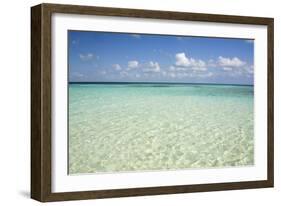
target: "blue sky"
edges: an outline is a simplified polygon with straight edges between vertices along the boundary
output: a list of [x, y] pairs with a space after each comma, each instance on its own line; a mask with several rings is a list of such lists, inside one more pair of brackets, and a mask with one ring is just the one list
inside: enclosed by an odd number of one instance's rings
[[254, 40], [238, 39], [215, 38], [180, 36], [137, 34], [115, 33], [106, 32], [68, 31], [69, 67], [69, 81], [72, 82], [93, 82], [97, 81], [116, 82], [175, 82], [198, 83], [237, 84], [253, 84], [254, 66], [253, 67], [254, 55]]

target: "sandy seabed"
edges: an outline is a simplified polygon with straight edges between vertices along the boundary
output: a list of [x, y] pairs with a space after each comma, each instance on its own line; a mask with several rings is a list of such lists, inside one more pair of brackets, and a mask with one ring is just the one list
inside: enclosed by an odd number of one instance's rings
[[253, 86], [200, 85], [130, 85], [69, 84], [69, 170], [70, 174], [84, 173], [159, 170], [220, 167], [247, 166], [254, 164], [254, 136], [253, 113]]

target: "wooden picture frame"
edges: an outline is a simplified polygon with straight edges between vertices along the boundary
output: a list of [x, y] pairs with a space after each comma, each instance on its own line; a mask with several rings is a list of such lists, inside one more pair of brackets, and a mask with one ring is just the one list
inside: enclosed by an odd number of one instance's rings
[[[274, 97], [273, 54], [274, 22], [272, 18], [250, 17], [208, 14], [160, 11], [129, 9], [84, 6], [49, 4], [41, 4], [31, 8], [31, 198], [35, 199], [42, 202], [74, 200], [104, 198], [168, 194], [227, 190], [259, 188], [273, 187], [274, 181], [274, 142], [273, 138], [274, 132]], [[51, 138], [52, 131], [51, 124], [52, 119], [51, 106], [51, 89], [52, 85], [51, 74], [52, 60], [51, 49], [52, 45], [51, 32], [51, 17], [54, 13], [58, 13], [84, 15], [91, 15], [121, 17], [130, 17], [151, 19], [180, 20], [184, 21], [203, 22], [229, 23], [238, 24], [263, 25], [267, 27], [267, 95], [267, 101], [268, 105], [267, 110], [267, 179], [259, 181], [249, 181], [206, 184], [182, 185], [173, 185], [167, 186], [104, 190], [69, 192], [64, 192], [56, 193], [52, 192], [52, 168], [51, 147], [52, 143]]]

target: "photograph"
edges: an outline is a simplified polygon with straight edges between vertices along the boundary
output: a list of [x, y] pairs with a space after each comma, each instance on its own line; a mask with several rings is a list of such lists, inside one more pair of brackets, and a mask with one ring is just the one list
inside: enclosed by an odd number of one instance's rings
[[68, 30], [67, 36], [68, 60], [68, 175], [131, 172], [223, 168], [240, 167], [250, 167], [255, 165], [254, 144], [254, 39], [210, 37], [206, 36], [187, 36], [160, 34], [104, 32], [97, 31]]
[[31, 7], [31, 172], [31, 198], [43, 202], [157, 195], [264, 188], [274, 187], [274, 18], [269, 17], [206, 13], [195, 13], [191, 11], [148, 10], [135, 8], [104, 7], [85, 5], [54, 4], [44, 3]]

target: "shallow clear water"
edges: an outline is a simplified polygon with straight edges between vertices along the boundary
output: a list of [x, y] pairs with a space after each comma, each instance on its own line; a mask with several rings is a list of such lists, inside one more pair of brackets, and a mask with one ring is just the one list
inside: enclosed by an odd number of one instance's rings
[[252, 86], [202, 85], [194, 85], [188, 84], [182, 85], [160, 84], [69, 84], [69, 174], [84, 173], [132, 171], [177, 169], [222, 167], [254, 165], [253, 90]]

